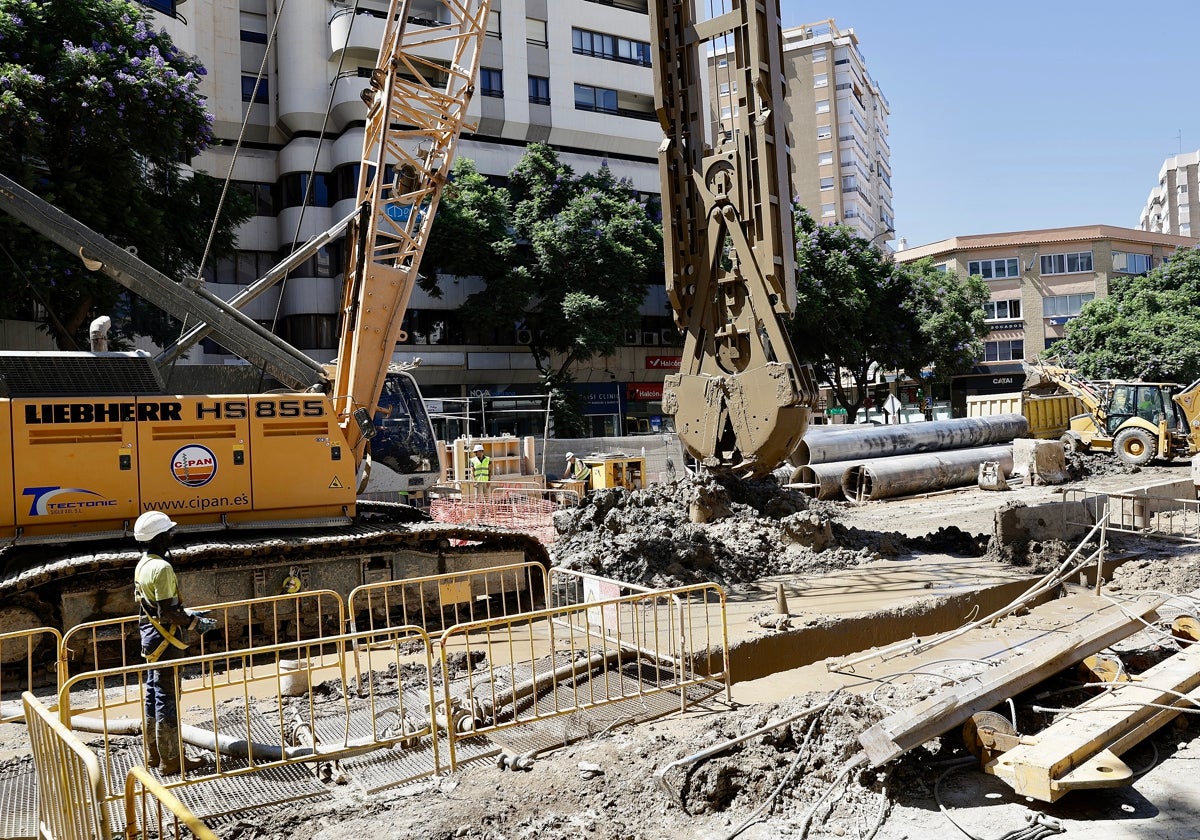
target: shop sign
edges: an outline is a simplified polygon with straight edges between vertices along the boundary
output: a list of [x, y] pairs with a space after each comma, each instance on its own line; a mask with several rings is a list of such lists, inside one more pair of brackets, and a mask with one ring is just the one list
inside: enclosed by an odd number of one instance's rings
[[638, 402], [661, 401], [663, 394], [663, 382], [655, 383], [628, 383], [626, 386], [626, 400], [632, 402]]
[[653, 356], [649, 355], [645, 357], [645, 368], [649, 370], [671, 370], [673, 371], [681, 369], [681, 356]]

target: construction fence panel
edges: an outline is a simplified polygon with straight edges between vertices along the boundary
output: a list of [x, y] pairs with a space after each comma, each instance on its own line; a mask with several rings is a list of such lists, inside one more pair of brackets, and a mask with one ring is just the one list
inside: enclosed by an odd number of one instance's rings
[[[217, 652], [240, 652], [295, 641], [304, 641], [336, 636], [345, 631], [345, 605], [338, 593], [328, 590], [313, 590], [195, 607], [217, 621], [217, 628], [203, 635], [185, 633], [189, 655], [202, 657]], [[62, 641], [60, 669], [63, 680], [69, 679], [72, 673], [85, 673], [113, 667], [128, 676], [130, 667], [142, 664], [138, 615], [81, 623], [67, 631]], [[140, 701], [142, 688], [139, 679], [118, 685], [126, 702]], [[206, 675], [219, 680], [220, 670], [213, 670]]]
[[217, 836], [181, 802], [155, 779], [146, 768], [138, 766], [131, 769], [126, 777], [124, 803], [125, 807], [125, 828], [124, 837], [128, 840], [140, 838], [157, 838], [161, 840], [183, 840], [188, 837], [197, 840], [217, 840]]
[[533, 611], [547, 590], [547, 575], [544, 566], [534, 562], [523, 562], [517, 564], [365, 584], [354, 589], [346, 599], [351, 631], [374, 631], [392, 626], [415, 625], [432, 634], [453, 625], [512, 614]]
[[108, 840], [112, 837], [100, 765], [95, 755], [30, 692], [22, 694], [23, 709], [29, 734], [38, 788], [38, 840]]
[[497, 482], [460, 482], [453, 485], [440, 485], [431, 489], [430, 515], [437, 521], [455, 524], [469, 524], [505, 528], [530, 534], [546, 545], [552, 544], [558, 536], [553, 524], [553, 514], [565, 507], [578, 506], [581, 494], [571, 489], [542, 488], [532, 484]]
[[[202, 767], [160, 781], [203, 818], [287, 800], [289, 796], [269, 784], [218, 785], [238, 777], [306, 766], [323, 779], [336, 776], [335, 761], [395, 756], [396, 762], [382, 768], [388, 786], [434, 775], [443, 770], [430, 711], [435, 699], [435, 672], [430, 637], [419, 627], [394, 628], [258, 646], [252, 650], [215, 652], [169, 661], [168, 666], [183, 677], [179, 706], [181, 751], [187, 743], [208, 760]], [[133, 701], [123, 687], [143, 682], [147, 673], [163, 665], [138, 663], [70, 676], [59, 690], [59, 714], [63, 725], [98, 733], [93, 743], [104, 782], [102, 801], [111, 804], [123, 799], [128, 771], [146, 762], [142, 734], [147, 723], [141, 701]], [[297, 787], [293, 778], [291, 800], [313, 795], [313, 785]], [[329, 684], [316, 691], [317, 680]]]
[[1089, 526], [1108, 513], [1108, 529], [1120, 532], [1144, 535], [1148, 534], [1173, 539], [1192, 542], [1200, 541], [1200, 500], [1161, 497], [1140, 493], [1125, 493], [1103, 492], [1074, 489], [1065, 491], [1063, 499], [1067, 523], [1082, 526]]
[[686, 707], [688, 686], [722, 684], [729, 699], [725, 602], [723, 590], [712, 583], [601, 599], [464, 624], [445, 630], [439, 642], [443, 673], [443, 694], [438, 706], [438, 723], [448, 731], [451, 768], [458, 766], [458, 748], [463, 740], [602, 706], [666, 692], [678, 692], [681, 708]]
[[11, 723], [23, 720], [25, 715], [21, 698], [24, 692], [47, 686], [57, 685], [58, 676], [57, 669], [62, 643], [62, 635], [54, 628], [40, 627], [0, 634], [0, 723]]

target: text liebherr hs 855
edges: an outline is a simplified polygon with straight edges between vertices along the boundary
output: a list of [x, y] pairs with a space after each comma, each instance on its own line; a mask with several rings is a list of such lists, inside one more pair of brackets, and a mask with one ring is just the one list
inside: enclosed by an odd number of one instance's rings
[[364, 582], [547, 557], [540, 544], [526, 536], [422, 522], [408, 506], [364, 502], [355, 498], [373, 432], [393, 437], [400, 455], [391, 464], [419, 491], [434, 483], [440, 471], [431, 426], [411, 376], [388, 369], [442, 187], [449, 173], [473, 88], [489, 9], [489, 0], [447, 2], [445, 23], [410, 19], [405, 1], [392, 0], [376, 68], [362, 97], [368, 107], [355, 213], [272, 271], [241, 297], [247, 300], [345, 229], [349, 245], [337, 365], [323, 366], [286, 344], [240, 312], [195, 284], [176, 283], [7, 179], [0, 182], [0, 207], [134, 291], [195, 328], [158, 360], [165, 364], [206, 334], [291, 388], [287, 393], [165, 394], [155, 361], [144, 355], [116, 353], [9, 353], [0, 360], [4, 391], [0, 404], [0, 463], [11, 463], [10, 480], [0, 481], [0, 538], [8, 541], [0, 584], [0, 632], [51, 623], [67, 626], [103, 615], [130, 613], [129, 576], [138, 552], [102, 539], [127, 536], [141, 511], [160, 509], [180, 523], [181, 539], [173, 559], [191, 602], [225, 601], [279, 593], [285, 579], [298, 577], [307, 587], [345, 592]]

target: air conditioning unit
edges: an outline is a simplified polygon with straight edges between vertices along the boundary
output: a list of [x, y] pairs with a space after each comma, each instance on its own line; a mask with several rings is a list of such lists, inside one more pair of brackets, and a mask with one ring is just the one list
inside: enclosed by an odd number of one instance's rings
[[642, 344], [646, 346], [657, 346], [659, 343], [659, 334], [652, 331], [644, 331], [641, 336]]
[[625, 337], [624, 342], [625, 346], [639, 346], [641, 343], [641, 334], [638, 329], [625, 330]]
[[517, 344], [528, 345], [532, 343], [533, 337], [533, 332], [529, 329], [517, 329], [515, 332], [515, 340]]
[[660, 343], [664, 346], [678, 346], [681, 342], [681, 337], [679, 331], [673, 328], [663, 328], [660, 332]]

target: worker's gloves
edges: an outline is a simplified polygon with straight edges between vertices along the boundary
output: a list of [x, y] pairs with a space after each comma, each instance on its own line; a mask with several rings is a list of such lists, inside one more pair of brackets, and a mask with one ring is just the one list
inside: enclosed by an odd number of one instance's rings
[[191, 610], [184, 611], [193, 619], [187, 629], [194, 630], [201, 636], [210, 631], [216, 628], [218, 624], [217, 620], [207, 617], [209, 611]]

